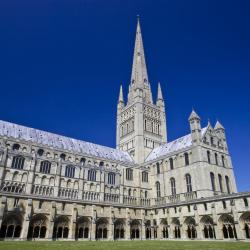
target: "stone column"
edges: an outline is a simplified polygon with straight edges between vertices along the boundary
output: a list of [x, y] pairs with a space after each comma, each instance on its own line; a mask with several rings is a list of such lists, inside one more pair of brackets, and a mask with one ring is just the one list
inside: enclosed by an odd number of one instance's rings
[[145, 225], [144, 221], [142, 221], [141, 230], [141, 240], [145, 240], [146, 239], [145, 230]]
[[125, 239], [127, 240], [131, 240], [130, 229], [130, 219], [126, 219], [125, 234]]
[[180, 213], [180, 220], [179, 218], [180, 223], [180, 227], [181, 239], [187, 239], [186, 229], [186, 225], [184, 223], [184, 219], [182, 215]]
[[151, 233], [151, 239], [154, 239], [154, 228], [151, 224], [151, 229], [150, 227]]
[[26, 206], [25, 211], [22, 227], [22, 229], [20, 237], [21, 240], [27, 240], [28, 231], [29, 227], [30, 220], [32, 215], [31, 213], [32, 207], [32, 199], [28, 199], [27, 202]]
[[94, 204], [92, 207], [92, 211], [91, 226], [91, 232], [90, 239], [92, 240], [96, 240], [96, 219], [97, 221], [96, 214], [96, 207]]
[[72, 213], [72, 214], [69, 227], [69, 234], [68, 239], [76, 240], [75, 239], [76, 225], [77, 213], [77, 209], [76, 204], [73, 204]]
[[[233, 208], [232, 211], [234, 220], [235, 228], [237, 236], [238, 237], [236, 238], [240, 240], [245, 238], [244, 235], [243, 230], [241, 230], [239, 223], [239, 216], [237, 211], [235, 207], [235, 205], [231, 208]], [[233, 204], [235, 204], [234, 202]]]
[[96, 240], [96, 222], [92, 217], [91, 222], [91, 229], [90, 236], [90, 240]]
[[109, 218], [109, 223], [108, 227], [109, 225], [108, 234], [108, 240], [114, 240], [114, 222], [112, 218]]
[[197, 210], [195, 210], [195, 219], [196, 225], [197, 239], [203, 239], [204, 237], [202, 231], [201, 224], [199, 223], [200, 221], [199, 216]]
[[217, 239], [222, 240], [223, 238], [222, 229], [221, 231], [221, 226], [219, 225], [218, 218], [216, 211], [215, 204], [213, 203], [211, 204], [212, 210], [212, 217], [214, 225], [214, 230], [216, 238]]
[[49, 217], [48, 225], [46, 233], [46, 239], [51, 240], [52, 240], [53, 237], [54, 223], [55, 218], [56, 214], [56, 204], [57, 203], [53, 202], [51, 204], [51, 211]]
[[174, 237], [173, 226], [171, 225], [168, 226], [169, 239], [174, 239]]

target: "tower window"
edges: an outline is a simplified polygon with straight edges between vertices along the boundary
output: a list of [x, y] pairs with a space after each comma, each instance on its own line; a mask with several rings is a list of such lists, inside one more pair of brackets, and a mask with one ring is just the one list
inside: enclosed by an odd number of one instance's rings
[[185, 165], [188, 166], [189, 164], [189, 157], [188, 153], [185, 153], [184, 155], [185, 161]]
[[248, 207], [248, 202], [247, 198], [244, 198], [244, 203], [245, 207]]
[[172, 195], [176, 195], [176, 186], [175, 179], [173, 177], [170, 179], [171, 189], [171, 193]]
[[222, 191], [223, 193], [223, 186], [222, 181], [222, 177], [219, 173], [218, 175], [219, 183], [221, 193]]
[[215, 164], [218, 165], [218, 156], [216, 152], [215, 155]]
[[228, 194], [232, 193], [231, 192], [230, 188], [230, 184], [229, 177], [227, 176], [225, 176], [226, 184]]
[[207, 151], [207, 159], [209, 164], [211, 164], [211, 155], [210, 151]]
[[221, 157], [222, 162], [222, 166], [225, 167], [225, 158], [223, 154]]
[[211, 183], [212, 191], [215, 191], [215, 182], [214, 173], [210, 172], [210, 177]]
[[142, 173], [142, 182], [148, 182], [148, 172], [144, 171]]
[[190, 174], [186, 174], [185, 176], [186, 182], [187, 191], [188, 193], [192, 192], [192, 184], [191, 175]]
[[170, 165], [170, 169], [173, 170], [174, 169], [174, 165], [173, 158], [171, 158], [169, 159]]
[[161, 170], [160, 172], [160, 165], [157, 161], [156, 166], [157, 170], [157, 174], [160, 174]]

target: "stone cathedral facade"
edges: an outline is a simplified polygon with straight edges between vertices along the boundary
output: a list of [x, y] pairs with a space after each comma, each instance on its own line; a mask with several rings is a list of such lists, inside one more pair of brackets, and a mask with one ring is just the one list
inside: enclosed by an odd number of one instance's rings
[[170, 142], [167, 141], [167, 132], [165, 106], [160, 84], [158, 86], [157, 101], [153, 101], [146, 65], [140, 25], [138, 19], [136, 34], [132, 73], [127, 102], [124, 101], [123, 91], [121, 86], [117, 109], [117, 147], [114, 149], [3, 121], [0, 121], [0, 239], [5, 240], [133, 240], [208, 239], [237, 239], [241, 240], [250, 238], [250, 192], [237, 193], [233, 167], [228, 149], [224, 127], [218, 121], [214, 127], [210, 124], [202, 128], [200, 117], [193, 110], [188, 120], [190, 128], [189, 134]]

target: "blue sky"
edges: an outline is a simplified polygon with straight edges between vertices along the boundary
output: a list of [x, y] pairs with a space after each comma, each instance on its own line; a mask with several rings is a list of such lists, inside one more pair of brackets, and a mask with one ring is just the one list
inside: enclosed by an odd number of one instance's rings
[[1, 89], [0, 106], [0, 119], [49, 131], [113, 147], [115, 142], [116, 107], [120, 83], [122, 83], [126, 93], [130, 78], [136, 25], [136, 14], [140, 15], [148, 72], [154, 96], [156, 96], [157, 81], [161, 82], [166, 104], [169, 141], [189, 133], [188, 117], [193, 107], [201, 117], [204, 127], [209, 119], [213, 125], [218, 118], [226, 129], [230, 152], [233, 160], [239, 191], [250, 190], [250, 97], [250, 34], [249, 30], [250, 18], [250, 1], [212, 0], [141, 1], [137, 0], [109, 0], [69, 1], [55, 0], [19, 1], [5, 0], [0, 2], [0, 85]]

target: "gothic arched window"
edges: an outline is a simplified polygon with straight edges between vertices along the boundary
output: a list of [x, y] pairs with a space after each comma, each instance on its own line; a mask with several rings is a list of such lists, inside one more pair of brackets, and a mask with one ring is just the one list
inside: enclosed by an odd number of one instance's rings
[[215, 164], [218, 165], [218, 156], [216, 152], [215, 155]]
[[189, 192], [187, 193], [192, 192], [192, 184], [191, 175], [190, 174], [186, 174], [185, 176], [186, 182], [187, 192]]
[[113, 185], [115, 185], [115, 173], [111, 172], [112, 173], [108, 173], [108, 184]]
[[67, 165], [65, 169], [65, 177], [74, 178], [75, 174], [75, 167], [71, 165]]
[[25, 158], [22, 156], [14, 156], [12, 161], [12, 165], [11, 167], [15, 169], [23, 169], [24, 165]]
[[142, 173], [142, 182], [148, 182], [148, 172], [144, 171]]
[[161, 197], [160, 183], [158, 182], [156, 182], [156, 192], [157, 198]]
[[51, 163], [48, 161], [42, 161], [40, 164], [40, 171], [41, 173], [50, 174], [51, 167]]
[[223, 186], [222, 181], [222, 177], [219, 173], [218, 175], [219, 183], [221, 193], [222, 191], [223, 193]]
[[226, 184], [228, 194], [232, 193], [231, 192], [230, 185], [230, 181], [228, 176], [225, 176]]
[[189, 157], [188, 153], [185, 153], [184, 155], [185, 161], [185, 165], [188, 166], [189, 164]]
[[169, 159], [170, 165], [170, 169], [173, 170], [174, 168], [174, 163], [173, 158], [171, 158]]
[[212, 191], [215, 191], [215, 180], [214, 173], [210, 172], [210, 177], [211, 183]]
[[129, 168], [127, 168], [126, 171], [126, 180], [128, 180], [132, 181], [133, 179], [133, 170]]
[[170, 179], [171, 189], [171, 193], [172, 195], [176, 195], [176, 186], [175, 179], [173, 177]]
[[88, 172], [88, 181], [96, 181], [96, 170], [92, 169], [89, 169]]
[[225, 158], [223, 154], [221, 157], [222, 162], [222, 166], [225, 167]]
[[211, 164], [211, 155], [210, 151], [207, 151], [207, 159], [209, 164]]
[[157, 174], [160, 174], [160, 165], [157, 161], [156, 166], [157, 170]]

